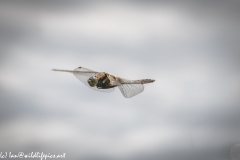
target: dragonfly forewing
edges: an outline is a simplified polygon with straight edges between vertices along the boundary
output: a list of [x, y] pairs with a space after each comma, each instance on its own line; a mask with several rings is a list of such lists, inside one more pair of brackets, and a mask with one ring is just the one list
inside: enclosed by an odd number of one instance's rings
[[88, 83], [89, 78], [93, 76], [95, 76], [100, 73], [83, 67], [79, 67], [75, 69], [73, 73], [75, 76], [77, 78], [87, 86], [92, 89], [103, 92], [110, 92], [114, 91], [114, 88], [102, 89], [95, 87], [91, 87]]

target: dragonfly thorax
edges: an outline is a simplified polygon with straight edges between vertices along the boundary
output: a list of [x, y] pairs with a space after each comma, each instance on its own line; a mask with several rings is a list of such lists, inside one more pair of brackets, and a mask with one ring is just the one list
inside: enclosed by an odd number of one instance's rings
[[92, 87], [96, 87], [102, 89], [112, 88], [113, 87], [110, 82], [110, 80], [108, 76], [110, 75], [104, 72], [103, 72], [101, 73], [100, 73], [95, 76], [90, 77], [88, 80], [88, 84]]

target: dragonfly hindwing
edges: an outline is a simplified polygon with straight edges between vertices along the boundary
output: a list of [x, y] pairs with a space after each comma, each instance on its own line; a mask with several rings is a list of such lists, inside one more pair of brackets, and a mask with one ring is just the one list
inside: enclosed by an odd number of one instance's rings
[[140, 93], [144, 90], [144, 85], [142, 84], [123, 84], [119, 86], [118, 86], [121, 92], [125, 98], [130, 98]]

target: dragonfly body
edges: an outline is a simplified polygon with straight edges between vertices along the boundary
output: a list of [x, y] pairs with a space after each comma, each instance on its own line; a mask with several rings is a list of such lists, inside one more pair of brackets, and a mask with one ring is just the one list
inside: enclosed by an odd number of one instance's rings
[[156, 80], [149, 79], [133, 80], [129, 80], [118, 77], [116, 77], [110, 74], [103, 72], [97, 72], [83, 67], [79, 67], [72, 71], [70, 70], [65, 70], [53, 69], [53, 71], [70, 72], [74, 74], [79, 80], [89, 87], [95, 90], [106, 92], [110, 92], [114, 90], [115, 87], [118, 87], [122, 93], [125, 98], [130, 98], [140, 93], [144, 90], [144, 88], [143, 84], [150, 83], [154, 82]]

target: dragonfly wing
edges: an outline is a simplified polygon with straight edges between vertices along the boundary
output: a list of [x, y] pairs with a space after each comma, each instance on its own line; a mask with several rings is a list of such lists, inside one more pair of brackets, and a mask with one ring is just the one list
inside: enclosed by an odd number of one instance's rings
[[140, 93], [144, 90], [144, 85], [142, 84], [123, 84], [119, 86], [118, 86], [121, 92], [125, 98], [130, 98]]
[[110, 92], [114, 91], [114, 88], [104, 89], [100, 89], [96, 87], [91, 87], [88, 83], [88, 79], [93, 76], [96, 76], [99, 72], [94, 71], [83, 67], [79, 67], [75, 69], [73, 73], [75, 76], [77, 78], [87, 86], [92, 89], [103, 92]]

